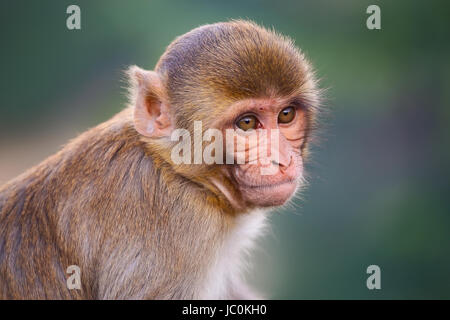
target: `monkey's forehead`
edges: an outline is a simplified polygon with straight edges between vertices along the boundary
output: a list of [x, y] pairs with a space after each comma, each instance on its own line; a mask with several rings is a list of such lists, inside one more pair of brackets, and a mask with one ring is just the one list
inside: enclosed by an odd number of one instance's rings
[[305, 58], [289, 39], [248, 21], [233, 21], [203, 26], [193, 30], [175, 40], [161, 58], [157, 66], [157, 72], [163, 74], [170, 96], [175, 99], [184, 98], [188, 94], [200, 89], [209, 93], [214, 92], [226, 96], [238, 99], [260, 96], [274, 90], [285, 95], [290, 94], [307, 81], [309, 65]]

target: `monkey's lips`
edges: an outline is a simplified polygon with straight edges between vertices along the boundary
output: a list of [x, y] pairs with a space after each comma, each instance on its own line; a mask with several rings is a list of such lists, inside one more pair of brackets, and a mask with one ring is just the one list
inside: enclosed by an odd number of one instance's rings
[[273, 188], [282, 187], [286, 185], [296, 184], [296, 180], [294, 179], [287, 179], [287, 180], [279, 182], [273, 183], [269, 183], [263, 184], [265, 183], [259, 184], [247, 184], [243, 182], [241, 184], [242, 187], [253, 189], [269, 189]]
[[297, 179], [288, 179], [283, 181], [272, 183], [250, 184], [241, 183], [240, 188], [243, 198], [254, 205], [262, 207], [267, 207], [283, 205], [287, 201], [288, 201], [295, 192], [297, 188], [298, 184]]

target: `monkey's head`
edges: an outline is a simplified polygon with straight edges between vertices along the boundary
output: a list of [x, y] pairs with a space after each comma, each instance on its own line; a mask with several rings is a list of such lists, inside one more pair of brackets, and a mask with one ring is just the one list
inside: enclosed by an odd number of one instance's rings
[[[129, 73], [132, 80], [132, 102], [134, 109], [134, 126], [148, 144], [156, 163], [169, 168], [213, 192], [218, 197], [224, 199], [237, 211], [244, 211], [250, 208], [282, 205], [294, 194], [303, 181], [303, 165], [319, 99], [319, 94], [311, 67], [303, 55], [288, 38], [247, 21], [232, 21], [199, 27], [174, 40], [160, 59], [154, 71], [146, 71], [133, 66]], [[184, 137], [187, 148], [180, 148], [180, 137]], [[174, 147], [177, 155], [186, 161], [174, 160]], [[175, 129], [183, 129], [174, 136]]]

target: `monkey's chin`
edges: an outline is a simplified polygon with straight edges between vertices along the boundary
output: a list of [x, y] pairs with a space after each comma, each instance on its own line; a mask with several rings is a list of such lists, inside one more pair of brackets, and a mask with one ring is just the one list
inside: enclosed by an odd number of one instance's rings
[[280, 206], [286, 203], [295, 193], [297, 189], [298, 185], [297, 181], [287, 181], [287, 182], [272, 184], [248, 186], [241, 188], [241, 193], [246, 202], [254, 206], [259, 207], [271, 207]]

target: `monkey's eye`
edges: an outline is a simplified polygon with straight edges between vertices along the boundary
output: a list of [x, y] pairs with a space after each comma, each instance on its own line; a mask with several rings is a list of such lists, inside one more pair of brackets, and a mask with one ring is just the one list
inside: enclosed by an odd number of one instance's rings
[[278, 118], [278, 122], [281, 123], [288, 123], [292, 121], [294, 119], [296, 112], [294, 107], [288, 107], [286, 108], [285, 108], [279, 113]]
[[255, 116], [251, 115], [247, 115], [239, 119], [236, 124], [239, 128], [245, 131], [256, 129], [257, 124], [257, 120]]

